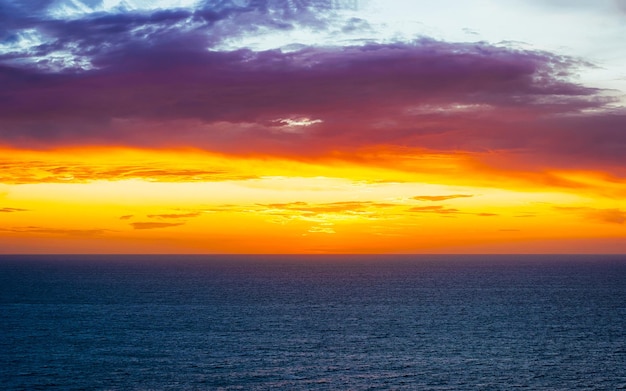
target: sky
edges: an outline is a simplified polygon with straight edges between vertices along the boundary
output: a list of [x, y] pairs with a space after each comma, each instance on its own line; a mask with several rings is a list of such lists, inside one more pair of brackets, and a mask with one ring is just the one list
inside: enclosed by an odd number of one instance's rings
[[442, 0], [438, 1], [378, 0], [0, 0], [0, 253], [626, 253], [626, 32], [626, 0]]

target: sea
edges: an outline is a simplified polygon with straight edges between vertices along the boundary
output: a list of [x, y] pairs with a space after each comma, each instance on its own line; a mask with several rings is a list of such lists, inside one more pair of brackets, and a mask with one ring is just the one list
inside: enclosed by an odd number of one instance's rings
[[549, 390], [626, 390], [626, 255], [339, 255], [317, 256], [285, 255], [232, 256], [216, 255], [189, 256], [183, 255], [0, 255], [0, 390]]

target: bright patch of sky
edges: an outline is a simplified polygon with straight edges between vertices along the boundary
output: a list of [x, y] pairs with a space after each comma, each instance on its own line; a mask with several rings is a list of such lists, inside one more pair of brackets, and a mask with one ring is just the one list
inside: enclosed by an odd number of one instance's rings
[[79, 18], [91, 13], [98, 12], [114, 13], [134, 11], [151, 11], [161, 9], [184, 8], [194, 8], [201, 2], [198, 0], [103, 0], [86, 0], [82, 1], [78, 0], [58, 0], [51, 5], [48, 9], [48, 15], [56, 19]]
[[5, 52], [24, 51], [39, 45], [44, 42], [42, 35], [35, 29], [28, 28], [30, 29], [24, 29], [18, 32], [11, 37], [0, 42], [0, 52]]
[[481, 41], [525, 49], [540, 50], [581, 58], [594, 64], [597, 68], [584, 70], [580, 75], [581, 83], [597, 87], [621, 90], [622, 94], [626, 92], [626, 46], [623, 42], [626, 35], [626, 0], [567, 1], [561, 0], [513, 0], [509, 1], [489, 0], [464, 1], [452, 0], [440, 0], [436, 2], [371, 0], [361, 11], [362, 17], [370, 23], [378, 36], [401, 40], [410, 40], [420, 36], [426, 36], [441, 40], [456, 42], [472, 42]]
[[6, 62], [11, 63], [18, 64], [22, 63], [35, 64], [41, 68], [51, 71], [61, 71], [67, 69], [78, 69], [87, 70], [92, 68], [90, 60], [86, 57], [74, 55], [71, 50], [73, 45], [69, 45], [66, 49], [52, 51], [42, 54], [35, 54], [34, 52], [38, 46], [47, 43], [47, 38], [36, 29], [25, 29], [18, 32], [11, 38], [0, 42], [0, 53], [13, 53], [16, 57], [11, 61]]

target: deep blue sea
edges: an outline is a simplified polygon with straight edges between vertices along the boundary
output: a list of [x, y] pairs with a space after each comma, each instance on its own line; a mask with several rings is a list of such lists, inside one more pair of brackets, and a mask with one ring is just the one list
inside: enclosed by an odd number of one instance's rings
[[0, 256], [0, 389], [7, 390], [385, 390], [626, 390], [626, 256], [150, 256], [56, 256]]

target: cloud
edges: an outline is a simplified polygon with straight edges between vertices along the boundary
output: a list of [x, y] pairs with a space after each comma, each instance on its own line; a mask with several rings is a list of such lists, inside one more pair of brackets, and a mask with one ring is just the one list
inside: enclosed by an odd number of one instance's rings
[[447, 208], [443, 206], [439, 205], [435, 205], [436, 206], [413, 207], [407, 210], [410, 212], [427, 213], [433, 213], [446, 215], [451, 214], [455, 214], [462, 213], [458, 209], [452, 208]]
[[[297, 45], [281, 50], [225, 49], [230, 41], [271, 31], [292, 31], [306, 25], [316, 30], [335, 28], [335, 11], [348, 5], [320, 0], [309, 2], [278, 0], [247, 2], [201, 2], [196, 7], [158, 10], [144, 7], [93, 12], [102, 5], [92, 5], [72, 19], [49, 16], [53, 3], [42, 0], [31, 6], [9, 2], [0, 13], [4, 31], [0, 59], [0, 144], [32, 148], [47, 148], [71, 145], [123, 145], [145, 147], [191, 146], [225, 153], [280, 155], [294, 157], [319, 156], [377, 146], [399, 146], [439, 152], [481, 154], [504, 151], [509, 165], [529, 167], [536, 172], [548, 167], [586, 167], [625, 175], [623, 153], [626, 148], [626, 112], [602, 91], [575, 83], [577, 71], [592, 65], [575, 58], [542, 51], [521, 50], [480, 43], [451, 43], [424, 38], [411, 42], [361, 42], [343, 47]], [[485, 157], [490, 165], [501, 167], [501, 160]], [[81, 178], [80, 169], [64, 177]], [[212, 174], [188, 172], [189, 177]], [[155, 177], [164, 178], [168, 174], [156, 172]]]
[[414, 199], [420, 201], [443, 201], [458, 198], [464, 198], [473, 197], [473, 195], [461, 194], [453, 194], [451, 195], [447, 195], [425, 196], [427, 195], [421, 196], [417, 196], [411, 197]]
[[[206, 51], [187, 43], [157, 41], [154, 46], [131, 47], [122, 53], [106, 53], [100, 60], [101, 69], [80, 73], [49, 74], [29, 69], [2, 67], [0, 74], [12, 89], [0, 111], [8, 125], [14, 121], [27, 128], [31, 138], [77, 136], [76, 128], [86, 125], [85, 120], [97, 126], [108, 126], [113, 118], [173, 119], [194, 118], [209, 122], [257, 122], [291, 117], [300, 113], [314, 114], [320, 120], [335, 114], [364, 113], [363, 108], [374, 109], [369, 115], [397, 114], [396, 109], [404, 110], [411, 106], [461, 104], [529, 107], [548, 97], [552, 97], [552, 106], [564, 105], [563, 110], [598, 105], [585, 99], [595, 91], [568, 83], [552, 72], [564, 73], [575, 64], [573, 60], [544, 53], [522, 52], [482, 45], [455, 44], [423, 40], [413, 44], [369, 45], [331, 49], [323, 48], [307, 48], [294, 52], [240, 50], [232, 52]], [[65, 122], [62, 126], [51, 126], [51, 118]], [[48, 124], [45, 130], [35, 125], [42, 122]], [[8, 138], [8, 132], [2, 132], [3, 138]]]
[[187, 213], [165, 214], [159, 214], [147, 215], [148, 218], [169, 219], [190, 218], [197, 217], [201, 215], [203, 213], [199, 212], [189, 212], [191, 213]]
[[65, 160], [61, 159], [55, 162], [53, 158], [48, 161], [38, 160], [8, 160], [12, 157], [9, 151], [4, 159], [0, 158], [0, 183], [22, 184], [29, 183], [83, 183], [98, 180], [107, 180], [111, 181], [120, 180], [142, 179], [157, 182], [204, 182], [251, 179], [255, 177], [248, 174], [240, 174], [221, 169], [185, 168], [170, 162], [158, 162], [154, 161], [149, 164], [121, 164], [113, 162], [105, 163], [90, 163], [78, 161], [74, 158]]
[[112, 231], [107, 229], [75, 229], [53, 228], [33, 226], [26, 227], [19, 227], [8, 229], [0, 229], [0, 231], [8, 232], [21, 233], [26, 233], [49, 234], [56, 235], [79, 236], [92, 236], [101, 235]]
[[124, 215], [119, 217], [120, 220], [128, 220], [134, 217], [134, 215]]
[[587, 215], [591, 218], [604, 222], [616, 224], [624, 224], [626, 221], [626, 212], [616, 208], [611, 209], [600, 209], [590, 210]]
[[269, 222], [284, 225], [298, 220], [312, 224], [306, 232], [332, 234], [336, 233], [335, 225], [348, 222], [356, 223], [363, 222], [371, 222], [377, 220], [393, 218], [397, 212], [393, 210], [399, 206], [397, 204], [368, 201], [346, 201], [314, 204], [304, 202], [299, 202], [264, 204], [258, 204], [246, 209], [245, 211], [270, 216]]
[[588, 219], [612, 224], [618, 224], [623, 225], [626, 221], [626, 211], [616, 208], [609, 208], [605, 209], [586, 207], [555, 207], [555, 209], [563, 211], [579, 213], [584, 217]]
[[[106, 2], [54, 1], [40, 1], [3, 3], [0, 17], [6, 38], [1, 42], [6, 48], [6, 53], [0, 52], [0, 61], [11, 63], [24, 64], [49, 71], [68, 70], [74, 71], [98, 68], [103, 66], [102, 58], [108, 56], [117, 57], [143, 47], [163, 43], [168, 43], [183, 50], [191, 48], [212, 48], [243, 36], [261, 34], [267, 31], [288, 31], [304, 27], [326, 29], [333, 20], [335, 11], [344, 8], [340, 2], [331, 3], [323, 0], [300, 2], [285, 0], [242, 2], [208, 1], [188, 7], [168, 8], [166, 4], [159, 5], [153, 2], [121, 2], [117, 7], [106, 7]], [[350, 28], [357, 28], [353, 22]], [[150, 8], [149, 3], [157, 5]]]
[[313, 233], [317, 233], [334, 234], [336, 233], [334, 229], [330, 227], [320, 226], [313, 226], [306, 232]]
[[499, 216], [498, 214], [494, 213], [483, 212], [479, 213], [473, 213], [463, 212], [458, 209], [454, 208], [449, 208], [445, 206], [439, 205], [433, 205], [429, 206], [413, 207], [407, 210], [410, 212], [423, 213], [434, 213], [444, 215], [467, 214], [474, 215], [482, 217], [492, 217]]
[[0, 208], [0, 213], [9, 213], [20, 212], [24, 212], [29, 211], [28, 209], [16, 208], [2, 207], [4, 208]]
[[346, 201], [344, 202], [339, 202], [316, 204], [311, 204], [304, 202], [298, 202], [274, 204], [268, 204], [258, 205], [264, 208], [266, 213], [275, 213], [282, 214], [286, 212], [290, 214], [297, 212], [303, 215], [336, 214], [364, 214], [371, 210], [394, 207], [397, 204], [385, 203], [380, 203], [368, 201]]
[[176, 223], [156, 222], [134, 222], [129, 224], [135, 229], [138, 230], [153, 229], [166, 228], [184, 225], [186, 223]]
[[[435, 151], [482, 153], [493, 151], [511, 151], [525, 164], [545, 166], [572, 166], [623, 167], [621, 151], [626, 147], [626, 113], [601, 111], [607, 102], [593, 90], [568, 82], [562, 77], [579, 65], [574, 60], [546, 53], [518, 51], [484, 45], [455, 44], [425, 40], [409, 44], [374, 44], [341, 48], [306, 48], [293, 52], [240, 50], [232, 52], [198, 51], [158, 42], [156, 47], [140, 47], [123, 54], [124, 60], [103, 56], [101, 68], [79, 74], [49, 74], [34, 70], [3, 67], [0, 71], [9, 87], [0, 93], [3, 104], [0, 109], [0, 143], [41, 148], [68, 145], [126, 145], [143, 147], [192, 146], [225, 153], [261, 153], [288, 156], [324, 155], [336, 151], [352, 151], [378, 145], [398, 145]], [[135, 175], [164, 177], [169, 174], [147, 167], [127, 167]], [[285, 131], [285, 118], [315, 125], [293, 127], [298, 131]], [[223, 173], [186, 170], [187, 177], [219, 175]], [[124, 176], [128, 173], [102, 170], [101, 176]], [[69, 174], [75, 178], [94, 174], [74, 169]]]

